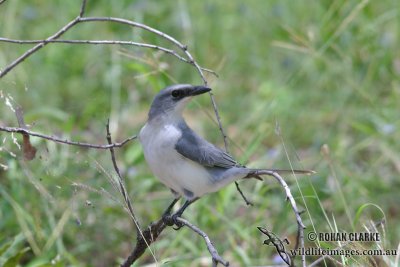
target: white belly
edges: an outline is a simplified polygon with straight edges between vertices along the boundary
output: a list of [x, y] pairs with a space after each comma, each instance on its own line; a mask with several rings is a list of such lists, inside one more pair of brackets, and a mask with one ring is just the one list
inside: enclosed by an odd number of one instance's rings
[[165, 185], [180, 195], [190, 199], [201, 196], [209, 192], [215, 191], [215, 186], [211, 181], [210, 174], [201, 166], [195, 162], [184, 157], [175, 150], [175, 145], [177, 141], [181, 136], [180, 131], [173, 125], [158, 127], [146, 124], [140, 131], [139, 138], [143, 148], [145, 158], [154, 175]]

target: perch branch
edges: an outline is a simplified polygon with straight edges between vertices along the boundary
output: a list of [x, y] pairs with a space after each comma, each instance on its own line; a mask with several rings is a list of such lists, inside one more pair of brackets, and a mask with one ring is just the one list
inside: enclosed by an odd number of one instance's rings
[[136, 244], [134, 248], [130, 254], [126, 259], [120, 266], [123, 267], [130, 267], [137, 259], [141, 257], [148, 247], [154, 242], [155, 242], [158, 237], [161, 233], [166, 227], [161, 217], [158, 221], [154, 222], [151, 223], [145, 230], [141, 232], [141, 234], [137, 236]]
[[236, 188], [237, 190], [240, 194], [245, 202], [246, 205], [249, 206], [253, 206], [253, 203], [248, 200], [242, 191], [240, 187], [238, 182], [236, 180], [235, 182]]
[[[142, 235], [138, 236], [135, 247], [131, 253], [127, 258], [120, 266], [123, 267], [128, 267], [132, 265], [135, 261], [141, 257], [150, 244], [156, 241], [159, 236], [166, 226], [162, 218], [161, 218], [155, 222], [152, 222], [142, 233]], [[218, 253], [212, 242], [206, 233], [196, 226], [192, 224], [186, 220], [178, 216], [177, 220], [181, 223], [186, 226], [193, 231], [201, 236], [204, 240], [211, 255], [214, 267], [220, 262], [223, 266], [229, 266], [229, 262], [225, 261]]]
[[[115, 41], [104, 41], [104, 44], [122, 44], [126, 44], [156, 49], [160, 50], [175, 56], [181, 60], [196, 67], [205, 85], [208, 84], [204, 77], [202, 70], [212, 73], [217, 76], [216, 72], [200, 67], [187, 50], [187, 47], [182, 44], [174, 38], [158, 30], [143, 24], [124, 19], [111, 17], [83, 17], [87, 0], [83, 0], [79, 16], [68, 23], [53, 35], [44, 40], [17, 40], [5, 38], [1, 38], [0, 41], [7, 42], [17, 43], [21, 44], [36, 43], [36, 46], [28, 50], [23, 54], [8, 65], [0, 72], [0, 78], [6, 75], [11, 70], [31, 55], [49, 43], [56, 43], [58, 38], [78, 23], [99, 21], [108, 22], [112, 22], [129, 25], [130, 26], [140, 28], [158, 35], [163, 38], [171, 42], [177, 46], [187, 55], [188, 59], [182, 57], [174, 51], [169, 49], [154, 45], [133, 42]], [[60, 40], [61, 43], [67, 43], [68, 40]], [[89, 40], [85, 43], [90, 44]], [[75, 40], [76, 43], [81, 40]], [[74, 39], [73, 41], [69, 43], [74, 43]], [[96, 43], [100, 45], [100, 42]]]
[[64, 144], [90, 148], [99, 149], [108, 149], [116, 147], [121, 147], [123, 146], [127, 143], [137, 138], [137, 136], [135, 135], [128, 138], [121, 142], [114, 143], [105, 145], [100, 145], [88, 143], [72, 141], [66, 140], [68, 139], [63, 139], [53, 136], [51, 136], [31, 131], [24, 128], [0, 126], [0, 131], [14, 133], [19, 133], [23, 135], [27, 135], [37, 137], [51, 141]]

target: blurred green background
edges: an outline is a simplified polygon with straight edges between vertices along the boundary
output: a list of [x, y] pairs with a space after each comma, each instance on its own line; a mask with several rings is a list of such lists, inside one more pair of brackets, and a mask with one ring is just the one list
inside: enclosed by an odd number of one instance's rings
[[[302, 216], [309, 232], [364, 232], [380, 221], [381, 242], [351, 244], [348, 248], [397, 249], [400, 241], [399, 207], [400, 139], [400, 2], [396, 0], [372, 1], [291, 1], [287, 0], [217, 1], [122, 1], [88, 0], [86, 16], [113, 16], [140, 22], [161, 30], [185, 44], [200, 65], [216, 71], [220, 76], [206, 75], [214, 94], [229, 141], [230, 152], [242, 163], [252, 167], [299, 168], [314, 169], [318, 174], [308, 177], [285, 177], [300, 207], [307, 212]], [[129, 217], [118, 202], [111, 199], [120, 197], [108, 180], [114, 173], [108, 151], [73, 147], [31, 138], [32, 143], [38, 150], [35, 160], [24, 161], [20, 150], [21, 136], [0, 132], [0, 266], [116, 266], [129, 254], [135, 242], [136, 233]], [[110, 117], [113, 139], [119, 141], [137, 133], [145, 121], [151, 100], [160, 89], [174, 83], [200, 84], [201, 80], [194, 67], [159, 51], [127, 46], [50, 44], [19, 65], [0, 80], [0, 126], [18, 126], [12, 107], [21, 106], [31, 130], [72, 140], [105, 144], [105, 124]], [[297, 228], [293, 212], [285, 199], [283, 190], [274, 179], [266, 177], [264, 181], [240, 181], [241, 188], [255, 206], [247, 207], [233, 185], [200, 200], [185, 212], [184, 217], [208, 233], [222, 256], [234, 266], [266, 266], [280, 263], [274, 248], [262, 244], [264, 238], [255, 227], [263, 226], [294, 244]], [[16, 39], [45, 39], [78, 15], [81, 1], [30, 1], [12, 0], [0, 4], [0, 36]], [[170, 192], [152, 176], [144, 160], [140, 145], [135, 141], [116, 151], [117, 159], [142, 228], [157, 219], [172, 199]], [[159, 239], [135, 266], [211, 266], [210, 257], [202, 238], [185, 228], [178, 231], [167, 228]], [[99, 22], [78, 25], [64, 35], [62, 39], [128, 40], [155, 44], [178, 50], [160, 37], [142, 30], [112, 23]], [[209, 97], [203, 95], [190, 104], [185, 114], [190, 125], [203, 136], [222, 147], [223, 140], [218, 130]], [[395, 256], [334, 258], [346, 266], [396, 266]], [[32, 46], [0, 42], [0, 70]], [[336, 248], [339, 243], [329, 242], [317, 244], [306, 240], [306, 247]], [[327, 260], [319, 266], [340, 266], [337, 262]], [[307, 257], [308, 264], [318, 257]]]

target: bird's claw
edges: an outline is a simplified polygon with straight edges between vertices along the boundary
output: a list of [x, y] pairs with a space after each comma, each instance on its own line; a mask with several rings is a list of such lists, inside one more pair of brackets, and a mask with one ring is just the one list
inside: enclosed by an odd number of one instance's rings
[[177, 217], [181, 217], [180, 216], [179, 214], [175, 214], [170, 217], [172, 217], [172, 221], [175, 226], [176, 227], [173, 227], [174, 230], [178, 230], [182, 228], [185, 225], [177, 219], [179, 218]]
[[182, 228], [184, 225], [183, 223], [178, 220], [179, 214], [175, 214], [171, 215], [170, 214], [166, 214], [162, 216], [162, 218], [163, 222], [168, 226], [174, 226], [174, 225], [176, 226], [172, 228], [175, 230], [178, 230]]

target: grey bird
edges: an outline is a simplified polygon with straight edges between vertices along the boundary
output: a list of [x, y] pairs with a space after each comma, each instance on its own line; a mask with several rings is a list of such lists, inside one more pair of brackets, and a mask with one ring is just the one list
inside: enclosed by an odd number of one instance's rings
[[300, 170], [249, 169], [235, 161], [231, 155], [202, 138], [189, 127], [183, 118], [182, 113], [186, 105], [194, 96], [209, 92], [210, 88], [202, 86], [195, 86], [188, 84], [177, 84], [165, 88], [156, 95], [151, 105], [147, 121], [140, 131], [139, 138], [143, 148], [145, 158], [153, 174], [166, 186], [171, 190], [176, 197], [163, 215], [167, 216], [180, 197], [184, 197], [186, 201], [182, 207], [173, 215], [169, 225], [176, 224], [179, 228], [179, 224], [176, 219], [181, 216], [186, 207], [205, 194], [218, 191], [223, 187], [235, 181], [245, 178], [254, 178], [261, 179], [259, 175], [275, 172], [292, 172], [308, 174], [313, 171]]

